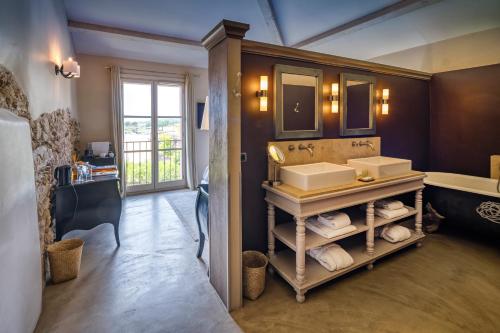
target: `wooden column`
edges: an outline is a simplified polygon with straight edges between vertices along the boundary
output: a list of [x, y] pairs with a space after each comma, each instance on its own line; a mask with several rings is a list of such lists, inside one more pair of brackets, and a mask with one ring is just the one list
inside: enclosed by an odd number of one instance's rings
[[[299, 285], [303, 283], [305, 279], [305, 217], [295, 217], [296, 225], [296, 280]], [[303, 293], [298, 292], [296, 297], [298, 302], [301, 303], [305, 301], [305, 297]]]
[[268, 204], [268, 254], [269, 258], [274, 255], [275, 245], [275, 238], [273, 232], [273, 230], [275, 226], [275, 209], [274, 205], [270, 204]]
[[366, 250], [368, 254], [372, 255], [374, 252], [374, 201], [371, 201], [367, 203], [366, 215], [366, 223], [368, 227], [368, 229], [366, 233]]
[[242, 249], [241, 220], [241, 167], [240, 163], [241, 143], [241, 102], [240, 98], [241, 54], [241, 41], [250, 25], [231, 21], [223, 20], [208, 33], [202, 40], [202, 44], [208, 51], [209, 64], [208, 68], [209, 86], [209, 152], [210, 184], [210, 200], [209, 205], [211, 230], [209, 238], [210, 250], [210, 281], [229, 311], [242, 307], [242, 275], [241, 253]]

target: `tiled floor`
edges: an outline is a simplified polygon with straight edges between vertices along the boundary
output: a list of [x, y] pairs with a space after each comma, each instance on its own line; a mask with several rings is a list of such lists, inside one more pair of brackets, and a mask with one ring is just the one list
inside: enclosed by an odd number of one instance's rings
[[67, 235], [82, 238], [85, 242], [80, 275], [77, 279], [57, 285], [46, 286], [43, 299], [43, 312], [35, 332], [90, 332], [94, 333], [107, 332], [241, 332], [224, 308], [214, 290], [209, 283], [206, 273], [206, 266], [194, 257], [197, 247], [181, 222], [161, 193], [127, 197], [124, 203], [120, 229], [121, 239], [121, 247], [116, 249], [112, 225], [102, 225], [90, 231], [82, 232], [76, 231]]

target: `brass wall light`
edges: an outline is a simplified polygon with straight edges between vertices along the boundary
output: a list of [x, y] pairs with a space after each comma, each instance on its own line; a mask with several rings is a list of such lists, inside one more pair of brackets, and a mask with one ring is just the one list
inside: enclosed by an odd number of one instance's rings
[[381, 112], [384, 116], [385, 115], [389, 114], [389, 103], [388, 105], [389, 97], [389, 89], [383, 89], [382, 92], [382, 108]]
[[264, 111], [262, 112], [268, 111], [268, 76], [260, 76], [260, 89], [261, 90], [257, 91], [256, 95], [259, 99], [259, 107], [260, 111]]
[[66, 60], [62, 62], [64, 63], [60, 66], [56, 64], [55, 67], [55, 73], [56, 75], [61, 74], [63, 77], [68, 79], [73, 78], [79, 78], [80, 76], [80, 67], [76, 61], [75, 61], [70, 57]]
[[331, 88], [331, 95], [328, 96], [328, 99], [331, 103], [331, 112], [334, 113], [338, 113], [339, 107], [339, 84], [337, 83], [332, 83]]

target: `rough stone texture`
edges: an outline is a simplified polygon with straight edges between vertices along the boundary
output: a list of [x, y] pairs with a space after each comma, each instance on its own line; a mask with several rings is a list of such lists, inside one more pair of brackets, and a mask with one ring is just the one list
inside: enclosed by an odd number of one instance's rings
[[35, 177], [37, 193], [39, 226], [40, 230], [42, 251], [45, 252], [46, 246], [54, 241], [54, 234], [51, 222], [50, 207], [50, 199], [52, 194], [54, 178], [53, 176], [55, 167], [63, 165], [71, 164], [71, 156], [78, 141], [79, 131], [77, 122], [71, 118], [69, 110], [57, 110], [52, 112], [43, 114], [35, 120], [31, 121], [32, 141], [33, 153], [35, 169]]
[[10, 110], [17, 115], [26, 118], [30, 120], [31, 118], [30, 114], [28, 110], [29, 105], [27, 97], [17, 83], [17, 82], [11, 72], [4, 67], [5, 66], [0, 65], [0, 107]]
[[51, 205], [50, 201], [54, 185], [54, 169], [58, 166], [71, 163], [71, 156], [77, 144], [79, 135], [79, 125], [71, 116], [69, 110], [57, 110], [52, 112], [44, 113], [36, 119], [32, 119], [29, 110], [29, 105], [27, 97], [17, 83], [14, 76], [5, 67], [0, 65], [0, 107], [10, 110], [18, 116], [26, 118], [30, 123], [32, 138], [32, 143], [37, 199], [38, 218], [41, 250], [43, 259], [47, 246], [53, 242], [54, 236], [51, 214]]

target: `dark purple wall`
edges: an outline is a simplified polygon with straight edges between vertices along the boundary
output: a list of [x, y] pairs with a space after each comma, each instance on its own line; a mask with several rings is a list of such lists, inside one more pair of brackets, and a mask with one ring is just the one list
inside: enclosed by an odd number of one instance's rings
[[495, 65], [434, 74], [431, 81], [430, 157], [430, 169], [437, 171], [442, 171], [489, 177], [490, 155], [500, 154], [500, 64]]
[[[389, 115], [377, 115], [377, 135], [382, 137], [382, 155], [412, 159], [414, 169], [427, 170], [429, 129], [429, 82], [425, 81], [388, 75], [376, 74], [370, 72], [289, 60], [257, 55], [242, 54], [242, 151], [247, 153], [248, 160], [242, 164], [243, 241], [243, 250], [254, 249], [265, 251], [267, 246], [267, 219], [265, 202], [261, 184], [267, 177], [267, 160], [266, 149], [268, 141], [274, 141], [273, 108], [273, 65], [282, 64], [322, 69], [324, 77], [324, 138], [339, 138], [339, 114], [332, 114], [327, 97], [330, 93], [331, 82], [339, 82], [340, 72], [371, 75], [377, 78], [376, 90], [384, 88], [390, 88]], [[269, 75], [269, 111], [260, 113], [258, 99], [255, 94], [259, 87], [259, 79], [261, 75]], [[284, 218], [278, 215], [278, 220]]]

